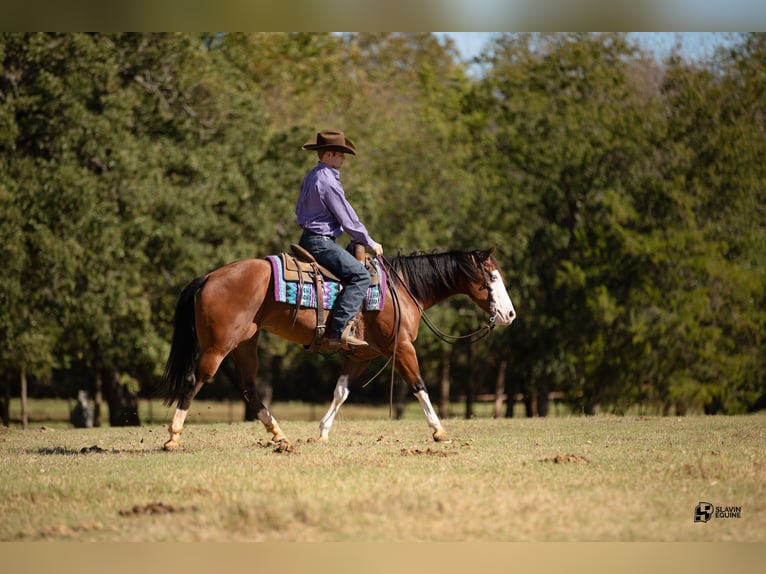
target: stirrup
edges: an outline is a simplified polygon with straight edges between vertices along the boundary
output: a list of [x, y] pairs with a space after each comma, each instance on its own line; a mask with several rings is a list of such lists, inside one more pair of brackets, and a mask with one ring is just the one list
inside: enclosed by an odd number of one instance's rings
[[369, 346], [367, 342], [354, 336], [352, 333], [355, 323], [354, 319], [347, 324], [340, 337], [340, 345], [345, 350], [352, 350], [360, 348], [365, 348]]

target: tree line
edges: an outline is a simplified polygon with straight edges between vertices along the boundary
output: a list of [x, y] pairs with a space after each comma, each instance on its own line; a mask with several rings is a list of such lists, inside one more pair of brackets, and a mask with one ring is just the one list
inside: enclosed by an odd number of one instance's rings
[[[299, 146], [321, 127], [343, 128], [361, 151], [343, 168], [344, 187], [361, 216], [388, 252], [496, 247], [519, 319], [475, 347], [448, 347], [423, 328], [418, 344], [425, 381], [451, 398], [502, 389], [525, 396], [528, 414], [547, 414], [549, 393], [556, 391], [575, 413], [624, 412], [635, 407], [668, 413], [740, 413], [765, 405], [766, 252], [764, 162], [766, 147], [766, 34], [742, 34], [705, 61], [690, 61], [673, 52], [660, 62], [623, 34], [498, 34], [474, 63], [461, 61], [452, 42], [429, 33], [80, 34], [0, 34], [0, 285], [0, 373], [4, 389], [0, 410], [7, 425], [10, 398], [22, 395], [105, 398], [111, 424], [137, 424], [136, 397], [151, 395], [167, 358], [175, 299], [188, 280], [238, 258], [263, 256], [285, 250], [298, 236], [293, 210], [301, 178], [316, 160]], [[328, 400], [338, 371], [340, 357], [313, 354], [268, 336], [262, 342], [262, 383], [275, 399]], [[472, 330], [483, 320], [471, 304], [459, 298], [432, 310], [433, 321], [454, 334]], [[228, 363], [201, 397], [237, 394]], [[352, 400], [388, 400], [387, 382], [352, 392]]]

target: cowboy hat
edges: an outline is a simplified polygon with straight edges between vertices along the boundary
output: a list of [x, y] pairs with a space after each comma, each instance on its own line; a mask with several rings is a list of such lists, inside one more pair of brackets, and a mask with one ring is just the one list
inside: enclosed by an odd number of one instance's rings
[[316, 134], [314, 138], [306, 142], [301, 148], [305, 150], [322, 150], [337, 151], [357, 155], [356, 148], [352, 141], [347, 138], [342, 130], [322, 130]]

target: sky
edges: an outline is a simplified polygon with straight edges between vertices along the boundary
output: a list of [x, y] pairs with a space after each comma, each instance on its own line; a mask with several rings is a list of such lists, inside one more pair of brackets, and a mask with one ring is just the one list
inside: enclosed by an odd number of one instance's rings
[[[681, 53], [685, 56], [696, 59], [702, 57], [710, 56], [717, 46], [725, 44], [728, 40], [728, 33], [716, 32], [633, 32], [629, 34], [648, 49], [654, 52], [655, 56], [660, 59], [669, 54], [678, 41], [682, 47]], [[454, 40], [455, 44], [463, 59], [468, 60], [481, 53], [492, 36], [493, 32], [440, 32], [436, 34], [449, 36]]]

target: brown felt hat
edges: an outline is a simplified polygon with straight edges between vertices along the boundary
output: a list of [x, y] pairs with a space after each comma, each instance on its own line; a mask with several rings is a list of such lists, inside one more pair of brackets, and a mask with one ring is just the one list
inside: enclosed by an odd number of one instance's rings
[[301, 148], [305, 150], [322, 150], [337, 151], [357, 155], [356, 148], [352, 141], [347, 138], [342, 130], [323, 130], [317, 133], [315, 137], [305, 143]]

